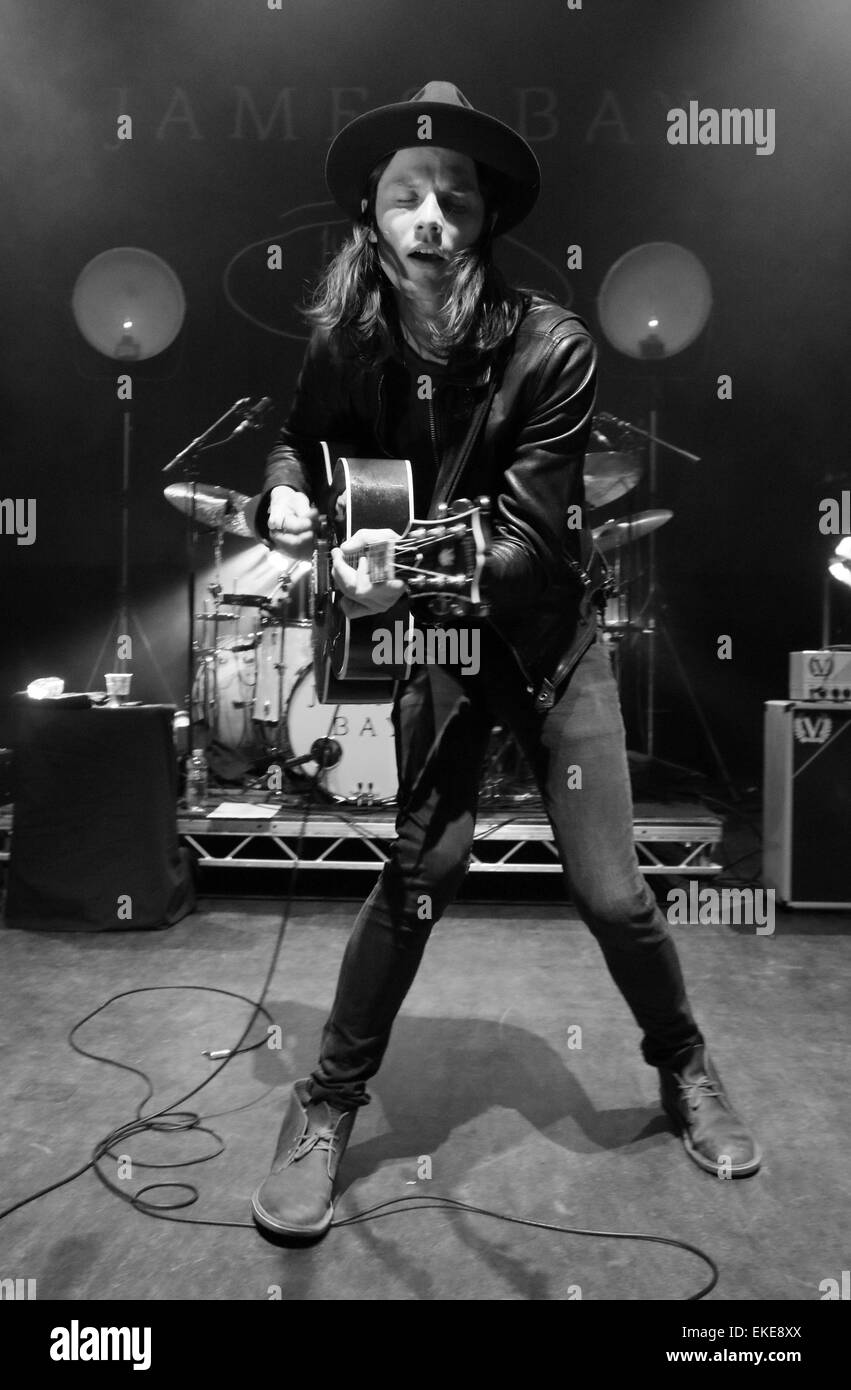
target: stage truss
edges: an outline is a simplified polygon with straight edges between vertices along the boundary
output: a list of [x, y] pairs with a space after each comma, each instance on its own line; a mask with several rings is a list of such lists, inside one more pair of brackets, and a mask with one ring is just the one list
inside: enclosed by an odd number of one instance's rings
[[[379, 870], [387, 858], [394, 836], [394, 807], [313, 809], [305, 821], [304, 809], [296, 806], [283, 809], [273, 819], [215, 818], [178, 811], [179, 841], [188, 849], [200, 869], [281, 870], [306, 869], [330, 872]], [[721, 872], [720, 846], [724, 826], [719, 818], [692, 804], [639, 804], [635, 807], [634, 836], [641, 869], [646, 876], [707, 877]], [[480, 811], [469, 872], [483, 874], [556, 874], [561, 871], [549, 824], [541, 810], [533, 805], [485, 807]], [[0, 809], [0, 863], [8, 860], [13, 821], [11, 806]]]
[[[394, 835], [393, 808], [314, 810], [305, 821], [304, 812], [290, 810], [266, 821], [208, 819], [181, 814], [178, 821], [181, 839], [202, 868], [211, 866], [253, 869], [306, 869], [331, 871], [378, 870], [386, 860]], [[717, 817], [691, 805], [639, 806], [635, 807], [634, 836], [641, 868], [644, 875], [709, 876], [721, 872], [719, 854], [723, 825]], [[510, 874], [552, 874], [562, 872], [548, 821], [537, 807], [509, 807], [481, 809], [469, 869], [471, 873]]]

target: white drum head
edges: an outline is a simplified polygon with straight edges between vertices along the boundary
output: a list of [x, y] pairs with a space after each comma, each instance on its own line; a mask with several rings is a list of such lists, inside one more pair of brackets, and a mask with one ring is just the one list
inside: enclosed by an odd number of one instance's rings
[[[316, 739], [330, 738], [338, 742], [342, 750], [340, 762], [322, 772], [321, 784], [331, 794], [350, 801], [366, 798], [379, 802], [393, 800], [398, 791], [394, 733], [390, 716], [392, 706], [359, 704], [334, 706], [317, 702], [313, 668], [309, 667], [299, 675], [291, 694], [287, 711], [287, 730], [294, 756], [305, 756]], [[309, 776], [318, 773], [317, 764], [312, 761], [303, 766]]]

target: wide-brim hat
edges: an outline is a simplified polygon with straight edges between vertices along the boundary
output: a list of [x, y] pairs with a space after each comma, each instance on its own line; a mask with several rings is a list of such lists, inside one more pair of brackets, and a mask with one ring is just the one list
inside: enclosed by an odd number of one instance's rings
[[370, 173], [383, 158], [402, 148], [430, 146], [454, 150], [490, 167], [499, 175], [498, 213], [492, 234], [503, 233], [526, 217], [538, 197], [541, 176], [539, 163], [529, 144], [505, 123], [474, 108], [455, 85], [447, 82], [431, 81], [410, 99], [381, 107], [355, 118], [338, 133], [328, 151], [325, 171], [326, 183], [336, 203], [356, 221], [361, 215], [361, 206]]

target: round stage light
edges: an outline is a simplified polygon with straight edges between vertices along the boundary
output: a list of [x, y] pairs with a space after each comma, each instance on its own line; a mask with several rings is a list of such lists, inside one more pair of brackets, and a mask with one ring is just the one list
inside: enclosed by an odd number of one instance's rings
[[151, 252], [135, 247], [121, 247], [103, 252], [91, 260], [79, 274], [72, 293], [72, 311], [79, 330], [89, 344], [104, 355], [118, 360], [139, 361], [154, 357], [167, 349], [179, 334], [185, 315], [185, 299], [180, 281], [168, 264]]
[[709, 276], [698, 258], [686, 248], [670, 242], [653, 242], [634, 248], [615, 262], [606, 274], [598, 296], [598, 314], [602, 329], [611, 344], [628, 356], [641, 359], [670, 357], [688, 347], [703, 330], [711, 311], [712, 297]]
[[830, 575], [838, 581], [846, 585], [851, 586], [851, 565], [846, 561], [841, 560], [830, 563], [828, 567]]
[[839, 559], [847, 561], [851, 561], [851, 536], [843, 538], [838, 544], [835, 549], [834, 555]]

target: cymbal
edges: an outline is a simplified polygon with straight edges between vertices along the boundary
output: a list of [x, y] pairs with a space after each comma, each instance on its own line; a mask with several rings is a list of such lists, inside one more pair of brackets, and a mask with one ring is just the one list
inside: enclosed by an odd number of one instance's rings
[[[245, 518], [244, 507], [251, 500], [248, 496], [223, 487], [199, 483], [195, 485], [195, 520], [213, 529], [222, 529], [234, 535], [248, 539], [255, 537]], [[189, 514], [192, 509], [192, 483], [179, 482], [165, 486], [164, 495], [171, 504], [184, 514]]]
[[248, 593], [222, 593], [220, 597], [223, 603], [232, 605], [238, 607], [262, 607], [269, 603], [269, 599], [264, 595], [260, 595]]
[[606, 553], [638, 540], [670, 521], [675, 513], [668, 509], [657, 509], [636, 514], [630, 519], [612, 519], [593, 529], [592, 535], [600, 551]]
[[634, 452], [621, 452], [599, 451], [586, 454], [583, 473], [585, 485], [586, 502], [590, 510], [605, 506], [632, 490], [640, 479], [642, 472], [642, 463], [640, 455]]

